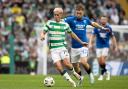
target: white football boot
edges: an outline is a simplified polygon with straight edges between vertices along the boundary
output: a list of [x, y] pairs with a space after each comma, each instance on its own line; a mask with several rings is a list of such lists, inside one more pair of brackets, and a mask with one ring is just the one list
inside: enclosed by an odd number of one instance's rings
[[110, 72], [108, 71], [106, 71], [106, 80], [110, 80]]
[[78, 85], [79, 87], [82, 83], [84, 78], [84, 76], [81, 76], [79, 82], [78, 81]]
[[95, 80], [94, 81], [94, 77], [93, 73], [90, 73], [89, 75], [90, 83], [93, 84]]
[[100, 75], [98, 79], [100, 81], [104, 80], [103, 79], [103, 75]]

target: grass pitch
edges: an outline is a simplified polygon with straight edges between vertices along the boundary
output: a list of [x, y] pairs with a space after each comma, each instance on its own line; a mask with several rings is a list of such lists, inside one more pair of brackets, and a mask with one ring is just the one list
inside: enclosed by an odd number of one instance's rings
[[109, 81], [104, 80], [102, 81], [97, 81], [97, 77], [95, 78], [95, 82], [94, 84], [90, 84], [89, 81], [88, 76], [85, 76], [84, 81], [81, 86], [77, 87], [76, 88], [72, 87], [71, 86], [66, 80], [64, 80], [62, 76], [58, 75], [49, 75], [53, 77], [55, 81], [55, 85], [52, 87], [44, 87], [43, 82], [43, 80], [45, 76], [39, 75], [32, 76], [30, 75], [0, 75], [0, 89], [128, 89], [128, 76], [117, 76], [111, 77], [111, 80]]

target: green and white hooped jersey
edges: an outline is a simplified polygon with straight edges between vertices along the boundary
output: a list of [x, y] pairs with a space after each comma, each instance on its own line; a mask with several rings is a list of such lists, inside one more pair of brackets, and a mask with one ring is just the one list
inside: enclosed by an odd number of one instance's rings
[[44, 26], [44, 31], [47, 32], [48, 32], [49, 44], [50, 49], [51, 49], [65, 48], [65, 45], [66, 41], [65, 40], [66, 36], [66, 32], [69, 33], [73, 32], [72, 31], [67, 23], [66, 23], [62, 21], [58, 22], [49, 20], [46, 24], [45, 28]]

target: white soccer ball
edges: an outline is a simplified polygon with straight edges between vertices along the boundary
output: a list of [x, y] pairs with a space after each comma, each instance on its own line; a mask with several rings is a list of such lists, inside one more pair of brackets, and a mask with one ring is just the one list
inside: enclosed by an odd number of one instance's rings
[[45, 77], [44, 80], [44, 84], [46, 87], [50, 87], [54, 86], [55, 82], [53, 78], [54, 77], [47, 76], [49, 77]]

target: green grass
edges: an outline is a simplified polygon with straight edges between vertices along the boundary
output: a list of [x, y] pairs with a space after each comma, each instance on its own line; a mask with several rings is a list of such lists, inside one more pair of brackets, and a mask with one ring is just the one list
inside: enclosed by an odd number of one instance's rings
[[64, 80], [62, 76], [58, 75], [50, 75], [54, 78], [55, 82], [56, 82], [54, 87], [44, 87], [42, 81], [43, 83], [43, 80], [45, 76], [37, 75], [39, 76], [35, 75], [37, 76], [23, 75], [0, 75], [0, 89], [128, 89], [128, 76], [116, 76], [112, 77], [110, 81], [102, 80], [104, 81], [97, 81], [97, 77], [95, 82], [94, 84], [90, 84], [88, 80], [88, 78], [89, 77], [85, 76], [84, 81], [82, 85], [82, 86], [77, 87], [75, 88], [71, 87], [71, 85], [65, 80]]

